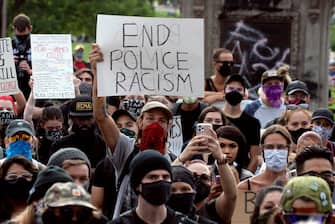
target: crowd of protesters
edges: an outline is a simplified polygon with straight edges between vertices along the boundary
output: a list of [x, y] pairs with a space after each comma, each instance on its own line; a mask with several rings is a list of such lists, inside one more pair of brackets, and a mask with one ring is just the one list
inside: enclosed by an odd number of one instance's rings
[[[244, 190], [256, 192], [255, 206], [249, 223], [335, 223], [334, 190], [334, 119], [333, 112], [327, 108], [309, 109], [311, 94], [306, 84], [299, 80], [291, 80], [289, 66], [266, 71], [262, 74], [256, 99], [250, 100], [247, 82], [243, 76], [234, 73], [234, 59], [230, 50], [219, 48], [213, 52], [213, 75], [205, 79], [204, 98], [132, 95], [120, 97], [97, 97], [97, 64], [105, 59], [98, 44], [92, 44], [92, 49], [89, 53], [89, 63], [83, 60], [84, 45], [75, 46], [73, 76], [76, 98], [67, 100], [34, 100], [33, 88], [34, 84], [31, 63], [30, 35], [32, 27], [29, 17], [21, 13], [12, 20], [15, 35], [12, 42], [20, 93], [10, 96], [0, 96], [0, 223], [158, 223], [232, 223], [236, 205], [238, 191]], [[174, 115], [181, 115], [183, 146], [181, 153], [176, 156], [168, 147], [167, 142]], [[196, 128], [210, 126], [205, 132], [197, 133]]]

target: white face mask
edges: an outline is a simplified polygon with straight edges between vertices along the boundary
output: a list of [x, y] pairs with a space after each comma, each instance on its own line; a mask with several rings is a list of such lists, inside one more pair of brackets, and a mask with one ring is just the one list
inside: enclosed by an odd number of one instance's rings
[[314, 126], [312, 129], [312, 131], [320, 135], [320, 137], [324, 140], [328, 140], [330, 137], [332, 133], [332, 128], [330, 129], [320, 126]]
[[288, 150], [269, 149], [264, 149], [264, 157], [266, 165], [271, 171], [275, 172], [279, 172], [285, 169], [287, 166]]

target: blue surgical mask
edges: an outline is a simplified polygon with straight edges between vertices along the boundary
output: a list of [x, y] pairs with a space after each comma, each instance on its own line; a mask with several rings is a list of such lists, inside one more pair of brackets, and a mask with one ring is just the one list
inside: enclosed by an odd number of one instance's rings
[[332, 129], [330, 129], [320, 126], [314, 126], [312, 129], [312, 131], [320, 135], [320, 137], [324, 140], [328, 140], [332, 133]]
[[30, 160], [32, 160], [31, 146], [29, 142], [22, 140], [18, 140], [16, 141], [11, 143], [7, 149], [6, 150], [6, 158], [8, 159], [18, 155], [23, 156]]
[[264, 157], [266, 165], [270, 170], [277, 173], [285, 169], [287, 166], [288, 151], [287, 150], [269, 149], [264, 149]]

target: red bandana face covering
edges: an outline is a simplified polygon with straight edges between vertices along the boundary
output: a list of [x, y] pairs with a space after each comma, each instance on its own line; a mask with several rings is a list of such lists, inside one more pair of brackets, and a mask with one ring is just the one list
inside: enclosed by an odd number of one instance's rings
[[142, 132], [141, 142], [139, 146], [140, 150], [142, 151], [148, 149], [153, 149], [158, 151], [162, 154], [166, 153], [165, 152], [165, 142], [164, 129], [157, 123], [159, 122], [154, 122], [145, 128]]

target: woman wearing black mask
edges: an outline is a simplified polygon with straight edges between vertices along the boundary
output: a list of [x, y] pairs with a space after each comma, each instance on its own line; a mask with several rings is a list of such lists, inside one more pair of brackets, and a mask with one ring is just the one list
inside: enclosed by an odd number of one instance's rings
[[186, 168], [182, 166], [172, 166], [172, 176], [173, 176], [171, 188], [171, 195], [169, 200], [167, 204], [170, 208], [174, 210], [182, 213], [186, 215], [190, 218], [198, 223], [204, 223], [202, 224], [211, 223], [216, 223], [206, 218], [198, 215], [196, 215], [196, 210], [194, 205], [194, 201], [196, 193], [196, 182], [199, 178], [193, 176], [192, 172]]
[[287, 110], [283, 115], [280, 119], [279, 117], [278, 123], [286, 127], [290, 134], [292, 138], [294, 144], [292, 144], [291, 149], [294, 153], [296, 150], [296, 146], [298, 138], [304, 133], [311, 130], [311, 113], [309, 110], [302, 108], [298, 108], [294, 110]]
[[7, 160], [2, 164], [0, 172], [0, 187], [1, 191], [0, 200], [0, 222], [11, 219], [24, 210], [27, 205], [27, 199], [29, 195], [29, 192], [36, 178], [37, 174], [37, 170], [33, 164], [29, 160], [24, 157], [20, 156], [16, 156]]
[[40, 142], [38, 149], [37, 154], [39, 161], [40, 161], [45, 164], [48, 162], [49, 157], [51, 153], [49, 150], [52, 144], [53, 143], [62, 138], [64, 134], [63, 125], [63, 116], [62, 112], [59, 107], [50, 106], [43, 109], [40, 120], [40, 123], [37, 135], [39, 139], [39, 144]]

